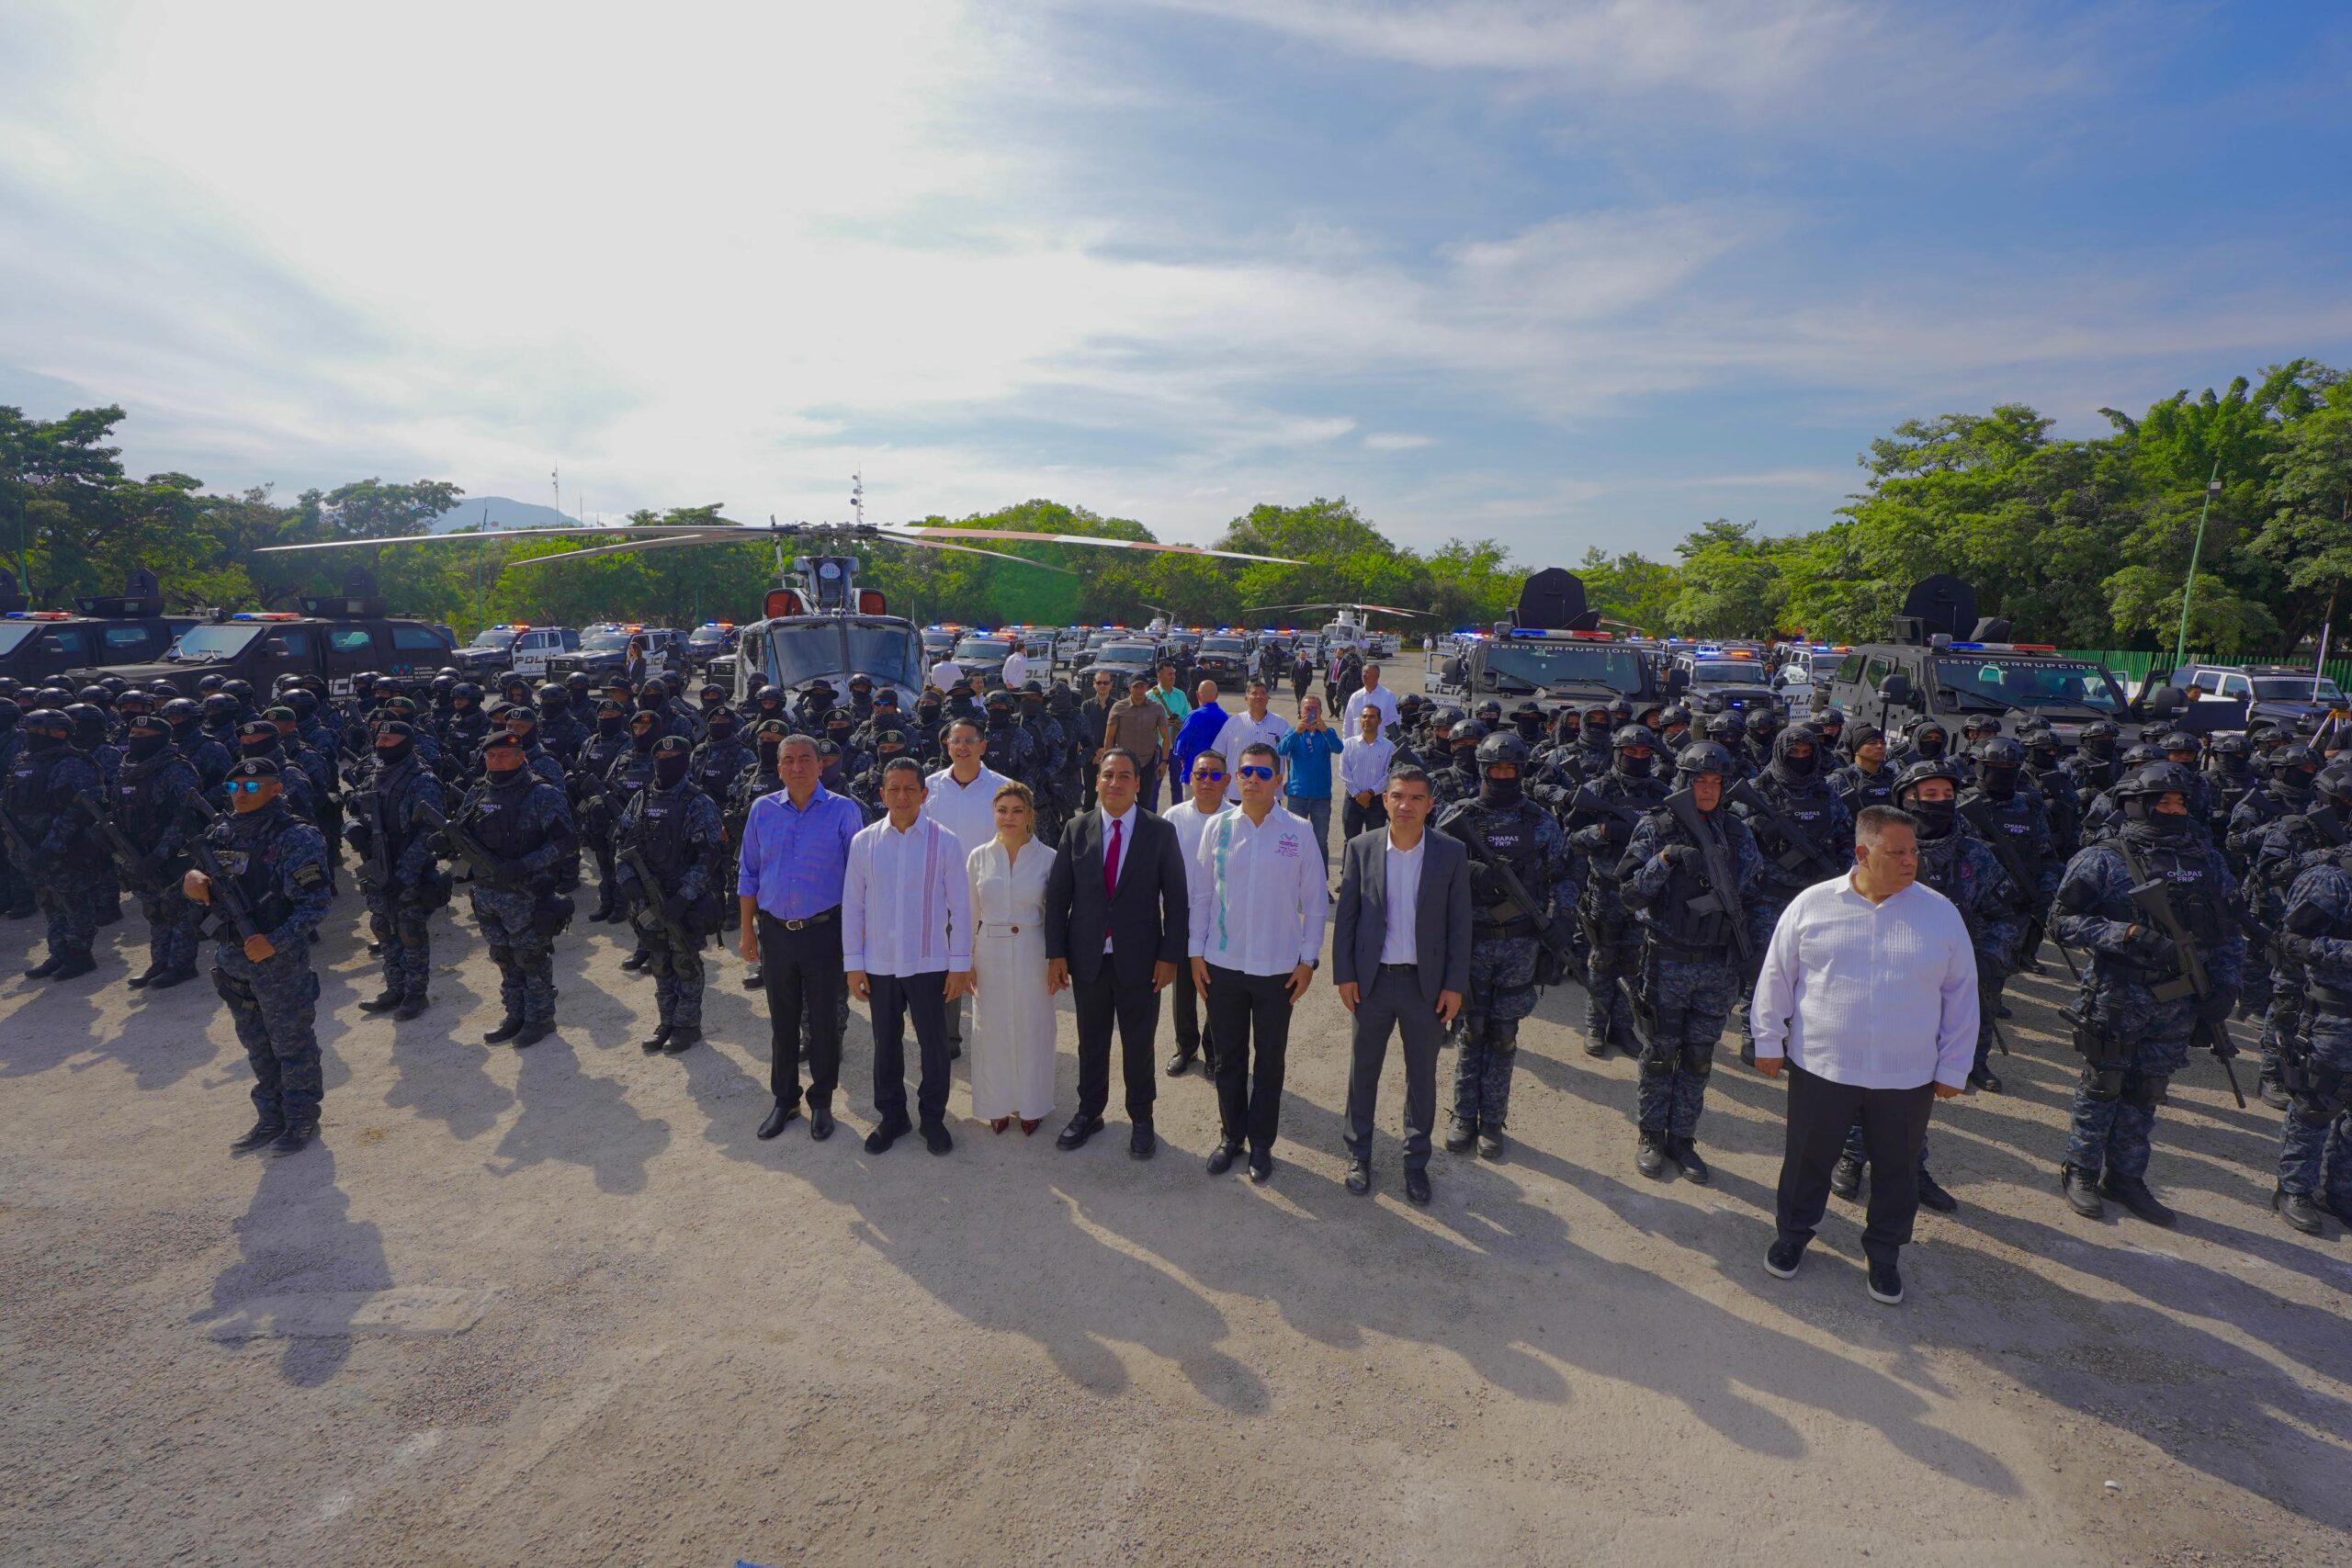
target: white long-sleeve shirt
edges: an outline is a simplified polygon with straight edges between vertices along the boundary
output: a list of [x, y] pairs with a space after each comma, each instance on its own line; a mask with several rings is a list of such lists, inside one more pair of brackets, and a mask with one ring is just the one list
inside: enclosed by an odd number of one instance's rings
[[1876, 905], [1853, 888], [1850, 874], [1809, 886], [1787, 906], [1773, 932], [1753, 995], [1751, 1019], [1758, 1060], [1785, 1056], [1808, 1073], [1847, 1085], [1872, 1089], [1915, 1089], [1931, 1080], [1963, 1088], [1973, 1061], [1979, 1022], [1975, 957], [1963, 918], [1948, 898], [1925, 884], [1915, 884]]
[[899, 977], [941, 971], [959, 973], [969, 971], [972, 925], [966, 853], [956, 835], [938, 823], [920, 814], [911, 828], [900, 832], [887, 818], [861, 829], [850, 842], [842, 903], [844, 969]]
[[1009, 779], [983, 766], [969, 785], [959, 784], [949, 768], [928, 777], [923, 815], [944, 827], [956, 836], [967, 855], [995, 839], [994, 795]]
[[1345, 740], [1339, 767], [1341, 791], [1348, 795], [1367, 792], [1377, 795], [1385, 790], [1387, 773], [1395, 752], [1395, 743], [1383, 737], [1376, 737], [1368, 743], [1359, 735]]
[[[1246, 709], [1227, 720], [1213, 747], [1227, 760], [1227, 798], [1228, 805], [1238, 804], [1238, 768], [1242, 765], [1241, 750], [1248, 745], [1261, 743], [1274, 746], [1294, 728], [1290, 720], [1269, 710], [1263, 719], [1252, 718]], [[1279, 756], [1273, 763], [1279, 773], [1283, 765]]]
[[1372, 705], [1381, 713], [1383, 730], [1399, 722], [1397, 697], [1387, 686], [1382, 686], [1360, 689], [1348, 695], [1344, 702], [1340, 727], [1345, 734], [1355, 735], [1358, 726], [1357, 714], [1363, 706]]
[[1271, 807], [1262, 822], [1254, 825], [1238, 806], [1211, 819], [1203, 832], [1188, 876], [1190, 895], [1190, 954], [1216, 966], [1258, 976], [1288, 974], [1298, 964], [1318, 962], [1329, 903], [1323, 859], [1309, 822], [1278, 807]]

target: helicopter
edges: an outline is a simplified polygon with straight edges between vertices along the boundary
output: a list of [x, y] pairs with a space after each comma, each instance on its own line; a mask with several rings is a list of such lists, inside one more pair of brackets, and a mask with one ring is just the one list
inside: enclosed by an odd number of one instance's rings
[[[1283, 564], [1302, 564], [1281, 558], [1182, 545], [1068, 535], [864, 522], [862, 477], [851, 500], [858, 521], [749, 524], [633, 524], [586, 528], [556, 536], [582, 539], [584, 547], [508, 562], [508, 570], [683, 546], [768, 540], [774, 543], [777, 585], [765, 592], [760, 618], [740, 627], [735, 665], [735, 700], [740, 704], [764, 684], [791, 689], [822, 679], [842, 691], [856, 673], [896, 688], [910, 705], [925, 680], [920, 634], [912, 620], [890, 613], [882, 591], [858, 586], [861, 559], [849, 551], [860, 545], [893, 545], [976, 554], [1071, 576], [1072, 570], [969, 543], [975, 540], [1089, 547]], [[263, 547], [262, 554], [518, 538], [547, 540], [548, 529], [526, 528]]]
[[1423, 618], [1435, 618], [1428, 612], [1353, 602], [1317, 602], [1299, 604], [1244, 606], [1244, 613], [1309, 610], [1327, 610], [1336, 612], [1336, 618], [1322, 628], [1320, 645], [1327, 654], [1340, 647], [1350, 646], [1361, 652], [1368, 649], [1370, 634], [1363, 617], [1373, 613]]

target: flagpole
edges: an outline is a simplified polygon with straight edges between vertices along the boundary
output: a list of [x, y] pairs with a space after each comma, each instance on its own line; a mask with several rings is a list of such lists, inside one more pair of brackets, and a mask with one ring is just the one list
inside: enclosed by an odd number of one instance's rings
[[2186, 637], [2188, 625], [2191, 596], [2201, 554], [2201, 545], [2213, 495], [2220, 490], [2217, 457], [2209, 479], [2192, 552], [2192, 559], [2188, 578], [2184, 585], [2183, 606], [2177, 643], [2175, 669], [2178, 669], [2185, 661]]

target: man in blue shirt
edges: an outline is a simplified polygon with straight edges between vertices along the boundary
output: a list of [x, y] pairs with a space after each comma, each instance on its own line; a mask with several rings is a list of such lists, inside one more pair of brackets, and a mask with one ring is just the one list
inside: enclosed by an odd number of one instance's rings
[[1217, 705], [1218, 689], [1216, 681], [1204, 679], [1195, 690], [1195, 705], [1184, 720], [1174, 745], [1171, 781], [1179, 805], [1187, 795], [1192, 761], [1204, 751], [1212, 750], [1229, 716]]
[[1340, 736], [1324, 723], [1320, 700], [1311, 695], [1302, 699], [1298, 726], [1274, 744], [1285, 766], [1284, 808], [1312, 824], [1316, 846], [1329, 866], [1328, 844], [1332, 804], [1332, 760], [1341, 754], [1344, 745]]
[[799, 1111], [802, 1018], [808, 1019], [808, 1102], [812, 1140], [825, 1140], [833, 1129], [831, 1104], [840, 1068], [839, 993], [846, 982], [840, 912], [851, 840], [864, 828], [863, 813], [853, 799], [826, 791], [819, 783], [821, 762], [813, 739], [793, 734], [779, 743], [775, 765], [784, 788], [755, 799], [745, 823], [739, 862], [740, 950], [746, 961], [760, 964], [771, 1016], [773, 1109], [757, 1132], [762, 1140], [776, 1137]]

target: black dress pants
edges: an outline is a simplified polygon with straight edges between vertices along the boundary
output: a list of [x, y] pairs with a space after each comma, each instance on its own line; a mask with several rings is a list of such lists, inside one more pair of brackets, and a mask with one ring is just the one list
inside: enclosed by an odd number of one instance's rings
[[771, 1089], [777, 1103], [789, 1107], [801, 1101], [802, 1023], [805, 1002], [810, 1037], [804, 1043], [808, 1077], [807, 1098], [809, 1106], [830, 1109], [838, 1080], [842, 1053], [838, 1010], [846, 984], [838, 908], [820, 921], [795, 931], [763, 909], [757, 916], [763, 987], [767, 997], [771, 1027]]
[[1215, 1071], [1224, 1139], [1229, 1143], [1247, 1145], [1253, 1158], [1269, 1156], [1276, 1136], [1285, 1073], [1287, 1039], [1292, 1006], [1287, 991], [1290, 975], [1256, 975], [1211, 964], [1206, 999], [1211, 1028], [1219, 1044]]
[[1107, 955], [1100, 972], [1091, 981], [1072, 978], [1071, 990], [1078, 1033], [1079, 1076], [1079, 1114], [1087, 1117], [1102, 1116], [1108, 1101], [1111, 1044], [1114, 1023], [1119, 1041], [1126, 1111], [1133, 1123], [1150, 1126], [1158, 1085], [1153, 1054], [1161, 996], [1146, 981], [1131, 986], [1122, 986]]
[[911, 1017], [918, 1049], [919, 1069], [917, 1105], [921, 1126], [942, 1124], [948, 1097], [950, 1061], [945, 1034], [944, 971], [935, 971], [903, 976], [869, 974], [871, 1020], [874, 1041], [873, 1066], [874, 1098], [878, 1118], [885, 1123], [906, 1121], [907, 1104], [903, 1041], [906, 1024]]
[[1193, 977], [1189, 962], [1178, 964], [1178, 976], [1174, 986], [1174, 1020], [1177, 1051], [1183, 1055], [1203, 1055], [1213, 1069], [1216, 1058], [1214, 1028], [1204, 1028], [1200, 994]]
[[1833, 1169], [1844, 1147], [1847, 1131], [1859, 1118], [1869, 1162], [1869, 1194], [1862, 1246], [1868, 1258], [1892, 1260], [1911, 1237], [1917, 1212], [1919, 1155], [1934, 1099], [1933, 1082], [1905, 1089], [1863, 1089], [1810, 1074], [1792, 1063], [1788, 1067], [1787, 1126], [1783, 1166], [1777, 1190], [1777, 1223], [1781, 1239], [1803, 1245], [1811, 1239], [1826, 1210]]

